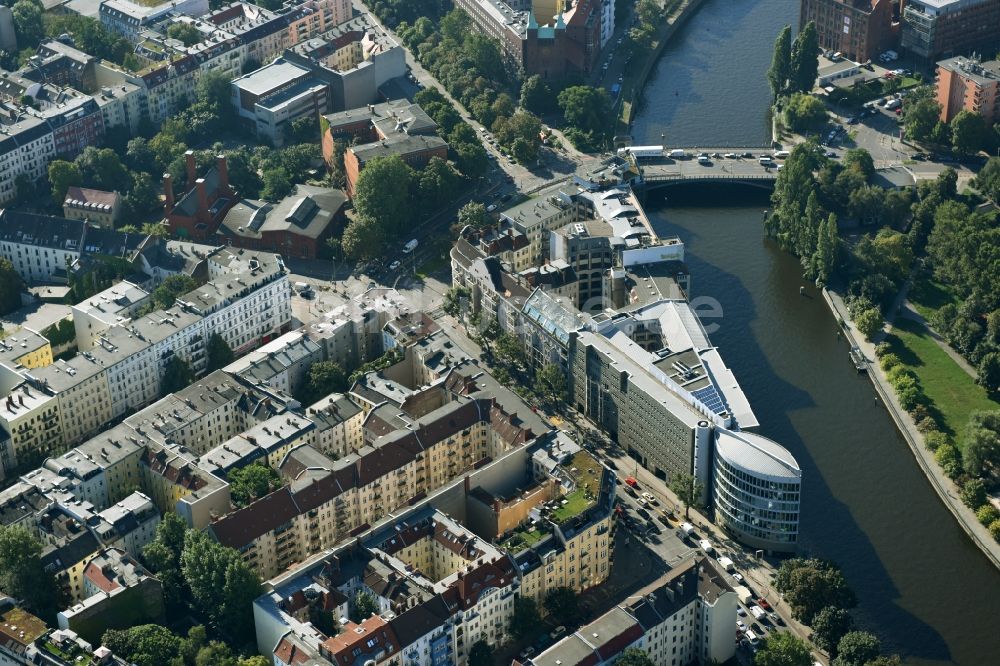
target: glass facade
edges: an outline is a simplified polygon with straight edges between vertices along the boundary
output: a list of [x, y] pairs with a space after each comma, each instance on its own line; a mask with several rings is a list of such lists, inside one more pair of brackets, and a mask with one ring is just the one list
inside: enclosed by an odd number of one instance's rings
[[715, 460], [713, 483], [714, 505], [717, 523], [748, 545], [779, 551], [790, 551], [795, 549], [797, 542], [801, 482], [798, 478], [779, 481], [753, 472], [718, 455]]

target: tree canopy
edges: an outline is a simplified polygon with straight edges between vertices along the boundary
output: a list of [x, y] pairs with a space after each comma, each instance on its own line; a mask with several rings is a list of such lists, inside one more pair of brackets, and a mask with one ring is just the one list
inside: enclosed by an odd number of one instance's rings
[[829, 562], [813, 558], [794, 558], [783, 561], [775, 577], [775, 588], [783, 594], [795, 617], [805, 624], [811, 624], [817, 614], [826, 607], [848, 609], [856, 606], [857, 600], [839, 568]]
[[817, 31], [814, 21], [809, 21], [794, 39], [791, 50], [789, 79], [791, 92], [808, 92], [813, 89], [817, 77], [819, 46]]
[[211, 372], [224, 367], [236, 359], [233, 351], [223, 337], [217, 333], [213, 332], [207, 342], [207, 363], [206, 372]]
[[510, 627], [510, 633], [516, 638], [520, 639], [529, 636], [538, 631], [541, 621], [541, 617], [536, 604], [532, 598], [525, 596], [520, 596], [515, 601]]
[[776, 99], [786, 93], [789, 79], [791, 74], [791, 26], [786, 24], [775, 41], [771, 65], [767, 74], [772, 93], [772, 98]]
[[556, 622], [565, 625], [571, 624], [578, 620], [580, 613], [578, 595], [574, 590], [568, 587], [556, 587], [548, 592], [545, 597], [543, 604], [547, 612], [553, 617]]
[[833, 662], [833, 666], [864, 666], [879, 657], [881, 646], [879, 639], [872, 633], [860, 631], [851, 631], [844, 635], [837, 644], [837, 656]]
[[341, 393], [346, 391], [350, 385], [347, 374], [341, 366], [333, 361], [318, 361], [311, 365], [307, 374], [307, 380], [301, 391], [301, 401], [305, 404], [311, 404], [333, 393]]
[[853, 619], [846, 609], [829, 606], [822, 609], [814, 616], [812, 624], [812, 640], [820, 649], [836, 657], [837, 644], [844, 635], [853, 629], [854, 625]]
[[0, 257], [0, 315], [4, 315], [14, 311], [21, 307], [21, 300], [20, 295], [24, 287], [24, 283], [20, 276], [16, 271], [10, 260], [4, 257]]
[[753, 661], [754, 666], [812, 666], [813, 661], [809, 646], [806, 642], [787, 631], [778, 631], [773, 633], [765, 639], [763, 647], [756, 654]]
[[46, 572], [41, 560], [42, 545], [34, 535], [21, 525], [0, 526], [0, 590], [16, 598], [24, 600], [28, 609], [49, 623], [54, 623], [56, 613], [64, 607], [64, 596], [52, 574]]
[[228, 474], [227, 481], [229, 482], [232, 502], [238, 507], [246, 506], [255, 500], [263, 497], [281, 485], [281, 477], [274, 469], [259, 461], [234, 470]]
[[646, 652], [638, 648], [626, 648], [621, 654], [615, 662], [616, 666], [655, 666], [655, 664]]

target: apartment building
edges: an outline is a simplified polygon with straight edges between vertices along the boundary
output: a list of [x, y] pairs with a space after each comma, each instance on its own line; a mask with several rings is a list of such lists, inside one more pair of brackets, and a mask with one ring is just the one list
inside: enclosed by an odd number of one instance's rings
[[581, 0], [564, 4], [544, 1], [528, 3], [508, 3], [502, 0], [460, 0], [455, 5], [468, 14], [475, 30], [495, 39], [500, 43], [504, 57], [510, 67], [523, 69], [527, 75], [538, 74], [547, 79], [557, 79], [569, 75], [587, 75], [599, 62], [601, 47], [607, 40], [602, 38], [609, 31], [602, 25], [609, 13], [613, 16], [613, 7], [607, 9], [602, 2]]
[[59, 612], [56, 618], [60, 629], [73, 631], [83, 639], [93, 644], [99, 644], [105, 632], [110, 629], [123, 629], [140, 624], [151, 623], [158, 624], [164, 621], [164, 606], [162, 588], [159, 580], [149, 574], [137, 560], [121, 549], [109, 548], [100, 552], [88, 562], [84, 570], [82, 600]]
[[347, 0], [307, 0], [298, 6], [302, 11], [294, 20], [290, 21], [288, 28], [290, 45], [294, 45], [306, 40], [320, 35], [328, 30], [349, 20], [352, 14], [351, 3]]
[[[269, 576], [316, 551], [335, 544], [361, 525], [373, 524], [398, 507], [427, 494], [487, 459], [492, 459], [535, 438], [542, 430], [527, 430], [503, 405], [519, 402], [504, 390], [505, 402], [478, 390], [470, 397], [454, 392], [441, 383], [418, 391], [398, 405], [388, 402], [370, 411], [364, 419], [362, 447], [334, 461], [310, 447], [295, 448], [281, 463], [280, 472], [290, 483], [266, 497], [213, 523], [208, 530], [222, 544], [239, 549], [263, 576]], [[522, 402], [517, 414], [527, 409]]]
[[46, 175], [48, 163], [55, 159], [57, 153], [51, 128], [47, 121], [32, 115], [23, 115], [15, 106], [5, 103], [0, 105], [0, 153], [5, 157], [0, 162], [0, 203], [9, 203], [17, 197], [17, 179], [21, 175], [33, 183]]
[[820, 48], [842, 53], [847, 59], [862, 63], [876, 59], [878, 55], [898, 44], [900, 35], [899, 16], [900, 3], [892, 0], [802, 0], [800, 14], [800, 30], [810, 21], [815, 22]]
[[71, 307], [71, 312], [75, 330], [77, 347], [80, 351], [94, 349], [100, 337], [115, 325], [127, 325], [138, 311], [149, 301], [149, 292], [135, 284], [128, 281], [121, 281], [102, 291]]
[[[569, 585], [580, 591], [603, 580], [608, 572], [579, 575], [579, 571], [610, 563], [610, 519], [614, 490], [613, 474], [567, 438], [559, 433], [511, 451], [376, 525], [356, 531], [350, 542], [307, 559], [265, 584], [266, 593], [254, 604], [259, 652], [273, 654], [279, 664], [312, 660], [318, 664], [350, 663], [354, 654], [379, 664], [398, 659], [421, 666], [465, 663], [471, 645], [481, 639], [494, 646], [504, 643], [516, 595], [545, 595], [537, 581], [548, 565], [537, 566], [529, 559], [551, 561], [553, 568], [552, 586]], [[357, 624], [356, 634], [380, 639], [377, 643], [362, 642], [362, 652], [355, 653], [356, 642], [351, 632], [343, 632], [333, 640], [325, 633], [330, 612], [337, 618], [359, 590], [377, 599], [379, 612]], [[526, 546], [521, 530], [551, 530], [551, 535]], [[541, 512], [544, 516], [534, 528], [529, 520]]]
[[658, 666], [682, 666], [693, 663], [722, 663], [734, 658], [735, 648], [732, 628], [736, 623], [737, 597], [709, 559], [691, 558], [673, 569], [661, 579], [539, 654], [526, 661], [514, 661], [515, 665], [528, 664], [535, 666], [573, 666], [613, 664], [627, 648], [641, 649]]
[[0, 365], [14, 372], [23, 369], [30, 369], [43, 367], [52, 363], [53, 359], [51, 343], [41, 334], [23, 326], [0, 340]]
[[307, 336], [306, 332], [302, 330], [288, 332], [266, 344], [250, 351], [234, 361], [223, 369], [227, 373], [239, 376], [252, 383], [262, 383], [288, 394], [296, 394], [305, 383], [308, 370], [314, 362], [323, 360], [323, 348]]
[[69, 270], [80, 258], [84, 250], [84, 241], [86, 234], [86, 224], [82, 221], [28, 213], [3, 208], [0, 212], [0, 253], [12, 263], [16, 272], [27, 282], [50, 282], [56, 280], [66, 281]]
[[61, 415], [58, 402], [55, 397], [35, 388], [30, 382], [22, 380], [12, 386], [0, 411], [0, 458], [1, 474], [5, 479], [19, 468], [37, 464], [47, 455], [58, 450], [63, 445]]
[[338, 393], [334, 393], [312, 404], [305, 410], [306, 416], [316, 425], [311, 444], [321, 453], [333, 459], [341, 458], [362, 448], [363, 442], [363, 423], [365, 414], [359, 406], [346, 395]]
[[134, 41], [144, 27], [172, 12], [199, 18], [210, 11], [207, 0], [184, 0], [164, 2], [158, 5], [139, 4], [124, 0], [101, 0], [99, 8], [99, 20], [105, 28], [130, 40]]
[[902, 15], [902, 28], [901, 47], [916, 57], [930, 61], [950, 56], [970, 55], [974, 52], [994, 54], [1000, 46], [1000, 5], [992, 0], [906, 0]]
[[941, 122], [949, 123], [960, 111], [965, 110], [982, 115], [989, 126], [1000, 119], [1000, 60], [981, 61], [975, 58], [956, 57], [937, 62], [936, 91], [936, 98], [941, 107]]

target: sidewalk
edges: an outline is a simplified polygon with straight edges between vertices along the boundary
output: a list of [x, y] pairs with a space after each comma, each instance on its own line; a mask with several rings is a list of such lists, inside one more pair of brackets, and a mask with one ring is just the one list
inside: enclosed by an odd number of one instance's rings
[[850, 319], [846, 305], [838, 294], [823, 289], [823, 295], [834, 316], [845, 321], [845, 330], [849, 343], [859, 348], [868, 361], [868, 375], [880, 398], [913, 452], [918, 463], [947, 508], [951, 511], [962, 528], [996, 567], [1000, 568], [1000, 545], [979, 522], [974, 512], [962, 503], [957, 485], [946, 476], [934, 459], [933, 453], [924, 446], [924, 440], [911, 416], [901, 407], [875, 356], [875, 344], [883, 339], [890, 330], [896, 313], [900, 312], [909, 286], [904, 286], [890, 310], [885, 329], [878, 335], [875, 343], [867, 341], [856, 328]]

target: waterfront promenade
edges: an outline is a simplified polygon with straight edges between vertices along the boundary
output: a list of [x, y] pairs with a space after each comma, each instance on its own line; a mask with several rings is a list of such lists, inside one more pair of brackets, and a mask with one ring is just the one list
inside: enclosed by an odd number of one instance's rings
[[877, 395], [893, 419], [931, 485], [963, 530], [996, 567], [1000, 569], [1000, 545], [978, 520], [974, 512], [961, 501], [959, 488], [943, 471], [934, 458], [934, 453], [925, 447], [923, 435], [917, 428], [912, 416], [902, 408], [875, 355], [875, 347], [891, 329], [896, 316], [906, 316], [902, 309], [906, 307], [907, 286], [899, 293], [889, 312], [884, 329], [873, 342], [868, 341], [856, 328], [840, 295], [824, 288], [821, 292], [835, 319], [844, 321], [844, 330], [850, 345], [858, 347], [868, 361], [867, 372]]

